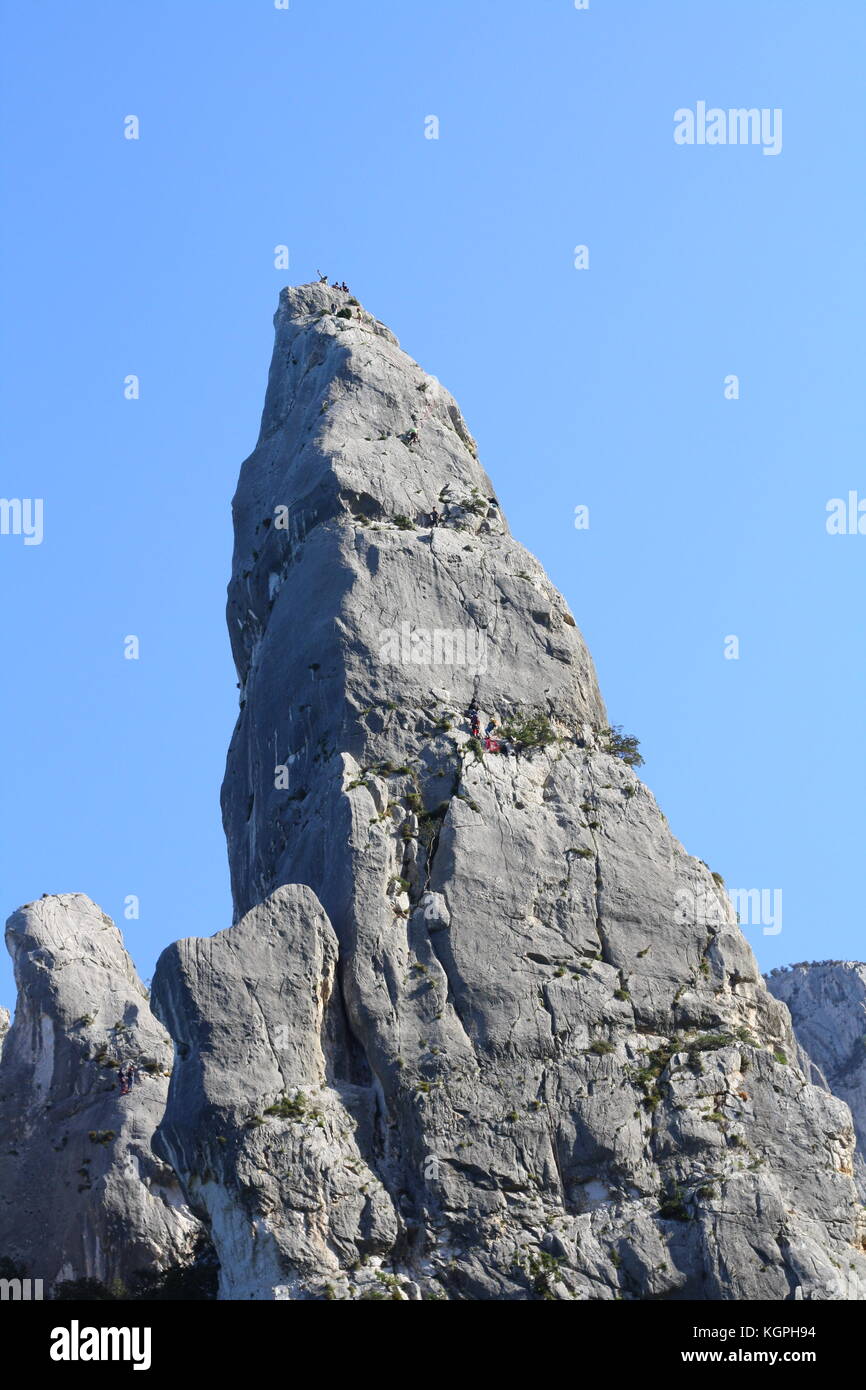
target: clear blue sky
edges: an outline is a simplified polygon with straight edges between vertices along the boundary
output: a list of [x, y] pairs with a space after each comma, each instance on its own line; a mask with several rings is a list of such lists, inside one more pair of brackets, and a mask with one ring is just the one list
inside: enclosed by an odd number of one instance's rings
[[[569, 0], [295, 0], [282, 12], [269, 0], [92, 0], [78, 6], [2, 4], [3, 267], [2, 496], [45, 499], [44, 543], [0, 535], [4, 611], [2, 892], [5, 913], [44, 892], [86, 891], [119, 921], [144, 977], [172, 938], [221, 930], [231, 918], [218, 792], [237, 701], [223, 612], [231, 549], [230, 501], [240, 463], [256, 441], [279, 288], [324, 271], [341, 278], [458, 397], [516, 533], [541, 559], [570, 602], [593, 651], [612, 718], [642, 738], [646, 778], [683, 843], [735, 886], [783, 889], [783, 933], [747, 932], [763, 967], [801, 958], [863, 957], [865, 536], [827, 536], [825, 502], [866, 486], [863, 452], [866, 8], [857, 0], [593, 0], [583, 13]], [[783, 150], [674, 145], [673, 112], [698, 103], [783, 109]], [[140, 375], [141, 400], [123, 400], [126, 374]], [[141, 898], [140, 920], [122, 921], [127, 894]], [[140, 661], [123, 660], [125, 635], [140, 637]], [[274, 269], [274, 246], [290, 246], [290, 271]], [[0, 1000], [12, 1002], [11, 972], [3, 956]], [[724, 400], [727, 374], [740, 375], [741, 399]], [[140, 117], [140, 140], [122, 138], [126, 115]], [[577, 243], [590, 246], [589, 271], [572, 266]], [[723, 659], [726, 635], [740, 637], [740, 660]], [[572, 526], [579, 503], [591, 506], [589, 531]], [[429, 114], [441, 120], [439, 141], [423, 138]]]

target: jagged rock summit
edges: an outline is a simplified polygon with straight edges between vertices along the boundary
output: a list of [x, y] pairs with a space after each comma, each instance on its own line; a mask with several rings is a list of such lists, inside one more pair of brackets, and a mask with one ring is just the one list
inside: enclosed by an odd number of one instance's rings
[[861, 1196], [866, 1202], [866, 964], [848, 961], [823, 961], [774, 970], [766, 979], [770, 991], [788, 1006], [799, 1041], [823, 1075], [830, 1090], [850, 1106], [858, 1142], [855, 1152], [855, 1173]]
[[[283, 291], [259, 444], [243, 466], [234, 505], [236, 543], [227, 614], [241, 689], [241, 710], [228, 757], [223, 798], [237, 925], [208, 941], [182, 941], [162, 955], [154, 981], [154, 1008], [174, 1036], [179, 1056], [157, 1145], [176, 1168], [221, 1257], [223, 1297], [524, 1299], [847, 1299], [866, 1293], [850, 1111], [811, 1078], [785, 1009], [766, 988], [721, 884], [672, 837], [662, 813], [610, 736], [592, 662], [565, 601], [509, 530], [457, 404], [349, 294], [320, 284]], [[464, 713], [472, 697], [505, 727], [507, 753], [484, 750]]]
[[[13, 960], [18, 991], [15, 1017], [5, 1037], [0, 1064], [0, 1254], [49, 1288], [59, 1281], [91, 1278], [110, 1285], [187, 1259], [200, 1228], [185, 1204], [176, 1176], [152, 1151], [150, 1140], [165, 1107], [172, 1050], [164, 1029], [152, 1016], [146, 994], [114, 924], [86, 895], [49, 896], [20, 908], [6, 923], [6, 943]], [[122, 1096], [117, 1072], [133, 1063], [139, 1073], [128, 1094]]]

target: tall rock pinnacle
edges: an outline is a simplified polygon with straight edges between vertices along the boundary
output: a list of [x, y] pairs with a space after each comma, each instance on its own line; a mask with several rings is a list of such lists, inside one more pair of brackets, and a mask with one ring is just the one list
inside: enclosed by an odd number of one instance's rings
[[[611, 739], [591, 660], [564, 600], [509, 531], [454, 399], [400, 350], [393, 335], [344, 293], [319, 283], [282, 292], [260, 441], [243, 467], [234, 505], [236, 540], [227, 616], [241, 685], [241, 711], [228, 756], [223, 798], [237, 925], [208, 942], [183, 941], [163, 954], [154, 981], [154, 1008], [174, 1036], [178, 1053], [159, 1141], [221, 1254], [224, 1297], [832, 1299], [864, 1297], [866, 1264], [852, 1173], [853, 1131], [848, 1107], [811, 1082], [786, 1009], [768, 993], [721, 884], [673, 838], [654, 800]], [[504, 745], [484, 750], [466, 712], [471, 699], [505, 727]]]
[[342, 809], [341, 843], [348, 828], [342, 756], [364, 765], [395, 760], [422, 745], [422, 777], [437, 805], [448, 788], [434, 778], [454, 765], [452, 737], [432, 725], [479, 694], [487, 711], [529, 706], [555, 713], [572, 727], [606, 722], [593, 665], [568, 609], [534, 558], [511, 537], [462, 415], [450, 394], [401, 351], [393, 335], [336, 289], [316, 285], [284, 290], [275, 319], [276, 338], [258, 445], [243, 467], [233, 506], [236, 538], [227, 620], [241, 684], [243, 709], [228, 758], [223, 803], [236, 907], [241, 914], [279, 882], [330, 882], [322, 902], [337, 917], [347, 913], [352, 889], [339, 883], [330, 843], [336, 805]]

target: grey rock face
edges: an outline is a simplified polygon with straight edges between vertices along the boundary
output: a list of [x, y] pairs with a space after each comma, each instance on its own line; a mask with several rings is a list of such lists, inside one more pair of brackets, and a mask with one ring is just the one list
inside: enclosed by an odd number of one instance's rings
[[866, 1202], [866, 963], [827, 961], [773, 971], [766, 979], [769, 990], [789, 1007], [798, 1040], [820, 1070], [830, 1090], [850, 1107], [858, 1142], [855, 1152], [855, 1174], [861, 1195]]
[[[154, 981], [154, 1004], [175, 1039], [177, 1058], [166, 1116], [156, 1146], [182, 1178], [186, 1192], [208, 1226], [222, 1265], [221, 1297], [238, 1299], [274, 1297], [274, 1293], [339, 1279], [347, 1268], [391, 1251], [400, 1229], [390, 1196], [362, 1157], [375, 1143], [377, 1099], [370, 1086], [356, 1086], [333, 1075], [327, 1058], [346, 1053], [340, 1010], [329, 1007], [336, 985], [337, 942], [334, 931], [310, 888], [283, 886], [236, 925], [212, 938], [181, 940], [161, 955]], [[366, 1282], [376, 1279], [371, 1265]]]
[[8, 1010], [0, 1006], [0, 1056], [2, 1052], [3, 1043], [11, 1022], [11, 1018]]
[[[150, 1140], [165, 1106], [171, 1060], [170, 1040], [150, 1012], [147, 997], [114, 923], [84, 894], [45, 897], [18, 910], [6, 924], [6, 943], [14, 963], [18, 994], [14, 1021], [7, 1034], [0, 1064], [0, 1255], [15, 1259], [48, 1285], [66, 1279], [128, 1280], [135, 1271], [161, 1269], [187, 1255], [200, 1228], [185, 1205], [175, 1174], [152, 1152]], [[134, 1062], [139, 1074], [128, 1095], [121, 1096], [117, 1072]]]
[[[154, 998], [181, 1051], [160, 1140], [219, 1246], [226, 1294], [246, 1297], [844, 1299], [866, 1294], [852, 1167], [853, 1133], [849, 1109], [810, 1079], [786, 1009], [768, 993], [720, 884], [676, 842], [650, 793], [611, 748], [592, 662], [563, 599], [508, 530], [455, 401], [400, 350], [392, 334], [340, 292], [317, 284], [283, 292], [260, 441], [243, 468], [234, 506], [236, 541], [227, 615], [241, 684], [241, 710], [228, 758], [222, 797], [238, 925], [209, 942], [182, 942], [161, 958]], [[483, 751], [462, 712], [475, 694], [484, 712], [510, 724], [509, 754]]]

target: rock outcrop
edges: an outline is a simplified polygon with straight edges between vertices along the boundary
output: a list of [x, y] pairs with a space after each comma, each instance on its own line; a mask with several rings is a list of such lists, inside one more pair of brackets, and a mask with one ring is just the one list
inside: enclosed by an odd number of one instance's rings
[[[183, 941], [163, 955], [154, 982], [154, 1007], [174, 1036], [179, 1054], [159, 1143], [210, 1229], [223, 1266], [223, 1297], [846, 1299], [866, 1294], [848, 1107], [813, 1083], [786, 1010], [767, 990], [720, 883], [681, 847], [608, 726], [591, 659], [564, 600], [508, 529], [461, 413], [450, 395], [400, 350], [393, 335], [342, 292], [316, 284], [283, 291], [259, 444], [244, 465], [234, 504], [236, 543], [227, 614], [242, 696], [222, 793], [237, 924], [210, 941]], [[486, 752], [463, 713], [472, 697], [504, 726], [504, 749]]]
[[2, 1056], [2, 1051], [3, 1043], [11, 1022], [11, 1018], [8, 1010], [0, 1006], [0, 1056]]
[[[92, 1278], [108, 1285], [185, 1260], [201, 1229], [187, 1208], [175, 1175], [152, 1151], [151, 1138], [165, 1107], [172, 1052], [166, 1033], [151, 1014], [147, 996], [113, 922], [84, 894], [48, 896], [18, 910], [6, 924], [6, 943], [14, 963], [18, 994], [14, 1020], [7, 1034], [0, 1063], [0, 1255], [19, 1264], [48, 1287], [59, 1281]], [[121, 1095], [117, 1072], [134, 1064], [138, 1075], [128, 1094]]]
[[820, 1070], [830, 1090], [847, 1104], [851, 1111], [858, 1143], [855, 1152], [855, 1175], [862, 1198], [866, 1203], [866, 964], [847, 961], [827, 961], [774, 970], [766, 979], [769, 990], [789, 1007], [797, 1039]]
[[[175, 1039], [177, 1055], [170, 1108], [156, 1145], [182, 1178], [186, 1192], [210, 1230], [222, 1262], [221, 1297], [239, 1299], [273, 1296], [272, 1289], [294, 1290], [300, 1271], [313, 1270], [325, 1280], [393, 1248], [399, 1227], [389, 1195], [362, 1155], [373, 1150], [377, 1128], [376, 1097], [370, 1086], [336, 1085], [328, 1067], [328, 1055], [346, 1049], [347, 1039], [338, 1035], [340, 1011], [328, 1007], [336, 984], [337, 941], [332, 927], [310, 888], [287, 885], [252, 910], [236, 926], [212, 938], [181, 940], [161, 955], [154, 986], [160, 1012]], [[365, 1273], [367, 1283], [377, 1284], [373, 1267]]]

